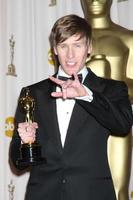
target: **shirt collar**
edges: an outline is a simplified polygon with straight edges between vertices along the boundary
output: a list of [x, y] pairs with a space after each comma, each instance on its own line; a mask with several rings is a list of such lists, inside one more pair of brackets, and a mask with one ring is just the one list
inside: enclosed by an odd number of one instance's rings
[[[82, 74], [83, 79], [82, 81], [83, 83], [88, 73], [88, 71], [85, 65], [78, 73], [78, 74]], [[57, 77], [60, 76], [71, 77], [69, 75], [65, 73], [61, 67], [60, 65], [59, 67]]]

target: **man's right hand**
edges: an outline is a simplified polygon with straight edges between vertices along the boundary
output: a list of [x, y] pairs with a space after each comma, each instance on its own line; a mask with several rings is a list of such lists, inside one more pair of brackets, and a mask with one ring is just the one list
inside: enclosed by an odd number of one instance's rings
[[28, 143], [30, 144], [34, 142], [36, 138], [36, 129], [38, 128], [38, 124], [35, 122], [31, 123], [23, 122], [24, 123], [19, 123], [18, 126], [18, 130], [17, 128], [20, 137], [21, 139], [22, 144], [24, 143]]

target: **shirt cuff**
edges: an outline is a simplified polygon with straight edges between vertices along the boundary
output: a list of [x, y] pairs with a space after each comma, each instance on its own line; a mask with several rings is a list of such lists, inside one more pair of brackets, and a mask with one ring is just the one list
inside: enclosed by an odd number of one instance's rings
[[80, 97], [76, 97], [76, 99], [83, 100], [85, 101], [92, 102], [93, 98], [93, 92], [88, 88], [84, 85], [83, 86], [87, 92], [88, 94], [88, 95]]

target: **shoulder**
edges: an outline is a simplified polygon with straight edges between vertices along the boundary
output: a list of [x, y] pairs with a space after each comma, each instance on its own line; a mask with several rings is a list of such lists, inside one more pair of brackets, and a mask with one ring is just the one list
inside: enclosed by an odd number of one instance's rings
[[120, 39], [124, 42], [122, 43], [126, 43], [128, 47], [129, 46], [132, 46], [133, 42], [133, 30], [128, 29], [124, 27], [120, 26], [119, 27], [117, 24], [116, 29], [118, 36], [118, 38], [122, 38]]
[[38, 95], [41, 91], [41, 93], [48, 93], [48, 92], [50, 89], [52, 85], [52, 83], [48, 77], [47, 79], [45, 79], [30, 85], [26, 85], [28, 86], [22, 88], [20, 94], [20, 95], [24, 95], [24, 94], [26, 90], [26, 88], [29, 89], [29, 94], [34, 95], [37, 93]]
[[113, 98], [112, 97], [116, 98], [114, 97], [118, 96], [116, 97], [121, 97], [123, 96], [128, 97], [128, 89], [126, 83], [123, 81], [121, 81], [109, 79], [100, 78], [101, 82], [104, 84], [104, 88], [103, 93], [105, 96]]
[[50, 82], [48, 78], [43, 80], [42, 80], [31, 85], [27, 86], [28, 87], [32, 89], [41, 89], [43, 87], [47, 86]]
[[126, 83], [123, 81], [111, 79], [103, 78], [99, 77], [100, 80], [101, 78], [101, 83], [102, 81], [105, 85], [115, 87], [127, 87]]
[[90, 75], [89, 78], [91, 78], [92, 82], [95, 82], [93, 83], [97, 85], [95, 86], [100, 86], [100, 85], [104, 87], [106, 86], [109, 87], [126, 87], [127, 89], [127, 86], [125, 82], [123, 81], [116, 80], [108, 78], [101, 77], [97, 75], [89, 68], [88, 67], [88, 71]]
[[106, 78], [101, 77], [97, 76], [98, 79], [100, 83], [105, 85], [107, 87], [112, 88], [110, 87], [115, 88], [120, 88], [118, 89], [123, 88], [127, 88], [127, 86], [125, 82], [121, 80], [117, 80]]
[[120, 81], [112, 79], [108, 79], [106, 78], [100, 77], [95, 74], [90, 70], [89, 72], [91, 75], [91, 81], [92, 89], [93, 89], [98, 92], [102, 93], [104, 95], [109, 97], [116, 96], [126, 95], [127, 97], [128, 93], [128, 89], [126, 83], [124, 81]]

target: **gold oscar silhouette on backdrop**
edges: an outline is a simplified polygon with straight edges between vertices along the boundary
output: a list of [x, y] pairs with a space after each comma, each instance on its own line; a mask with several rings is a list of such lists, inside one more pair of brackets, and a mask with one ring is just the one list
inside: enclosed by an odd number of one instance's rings
[[[130, 99], [133, 103], [133, 66], [132, 68], [133, 62], [133, 31], [127, 29], [116, 24], [111, 20], [110, 13], [110, 9], [112, 4], [112, 0], [81, 0], [81, 3], [85, 17], [89, 22], [92, 26], [93, 33], [92, 44], [92, 52], [91, 56], [87, 61], [87, 66], [91, 68], [96, 74], [102, 77], [110, 78], [112, 79], [125, 81], [128, 87]], [[126, 137], [122, 138], [118, 137], [110, 136], [108, 140], [108, 158], [115, 189], [117, 200], [129, 200], [128, 194], [128, 190], [129, 182], [131, 167], [131, 152], [132, 148], [131, 139], [131, 133]]]

